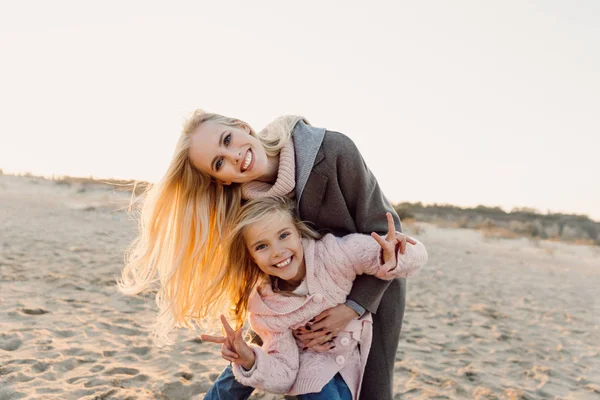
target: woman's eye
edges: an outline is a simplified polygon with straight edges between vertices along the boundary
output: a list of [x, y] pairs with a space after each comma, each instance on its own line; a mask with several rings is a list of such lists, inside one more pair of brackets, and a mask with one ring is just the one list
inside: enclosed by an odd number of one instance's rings
[[221, 158], [216, 162], [215, 167], [216, 171], [219, 171], [223, 163], [223, 158]]
[[261, 250], [267, 247], [265, 246], [267, 245], [261, 244], [257, 246], [256, 245], [255, 251]]
[[225, 146], [229, 146], [231, 142], [231, 135], [229, 132], [229, 135], [228, 133], [224, 139], [224, 142]]
[[290, 234], [288, 233], [283, 233], [282, 235], [281, 233], [280, 239], [284, 239], [288, 237]]

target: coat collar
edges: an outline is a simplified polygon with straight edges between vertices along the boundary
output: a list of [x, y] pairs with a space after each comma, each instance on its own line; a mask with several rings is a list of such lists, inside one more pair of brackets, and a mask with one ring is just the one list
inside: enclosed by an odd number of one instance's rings
[[316, 128], [310, 125], [301, 119], [295, 126], [291, 136], [294, 143], [296, 162], [296, 194], [297, 204], [299, 204], [301, 198], [309, 176], [315, 164], [319, 163], [323, 159], [323, 155], [318, 152], [322, 144], [325, 132], [325, 128]]

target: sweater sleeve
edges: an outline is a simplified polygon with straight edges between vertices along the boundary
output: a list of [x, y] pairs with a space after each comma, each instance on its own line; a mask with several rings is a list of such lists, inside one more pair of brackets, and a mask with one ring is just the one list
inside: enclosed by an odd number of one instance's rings
[[[255, 364], [251, 370], [245, 371], [240, 365], [232, 364], [233, 373], [238, 381], [244, 385], [253, 387], [274, 394], [284, 394], [288, 392], [295, 381], [298, 372], [299, 364], [299, 352], [298, 347], [290, 329], [285, 332], [274, 332], [261, 329], [255, 329], [263, 341], [262, 347], [251, 345], [255, 355]], [[249, 317], [252, 321], [253, 316]]]
[[[386, 212], [390, 212], [394, 219], [397, 230], [401, 231], [401, 225], [399, 217], [381, 190], [376, 178], [367, 166], [358, 149], [352, 140], [344, 135], [338, 133], [336, 139], [336, 155], [335, 159], [339, 185], [347, 207], [355, 223], [357, 233], [369, 234], [375, 232], [382, 234], [387, 232]], [[375, 314], [385, 291], [389, 285], [389, 281], [385, 281], [378, 279], [374, 276], [363, 275], [356, 278], [348, 298]]]
[[[400, 277], [406, 278], [415, 274], [427, 261], [428, 255], [424, 245], [419, 240], [415, 245], [407, 244], [405, 254], [401, 254], [398, 250], [395, 260], [390, 260], [382, 264], [381, 255], [381, 246], [370, 236], [359, 234], [351, 234], [341, 238], [335, 238], [339, 247], [346, 256], [346, 260], [351, 264], [345, 267], [351, 269], [356, 275], [367, 274], [376, 276], [380, 279], [389, 280]], [[324, 240], [331, 239], [325, 236]]]

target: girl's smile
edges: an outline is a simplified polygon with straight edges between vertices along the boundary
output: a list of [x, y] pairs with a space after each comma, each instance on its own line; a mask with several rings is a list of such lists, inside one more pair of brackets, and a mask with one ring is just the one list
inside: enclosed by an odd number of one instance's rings
[[256, 265], [266, 274], [277, 277], [287, 282], [291, 287], [296, 286], [305, 278], [306, 272], [302, 243], [300, 234], [296, 228], [290, 215], [274, 211], [263, 219], [251, 224], [245, 229], [244, 238], [248, 251]]

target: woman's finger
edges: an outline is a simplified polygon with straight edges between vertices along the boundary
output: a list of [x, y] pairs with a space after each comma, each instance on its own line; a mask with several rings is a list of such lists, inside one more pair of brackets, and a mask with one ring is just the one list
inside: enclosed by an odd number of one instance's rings
[[312, 332], [301, 336], [301, 339], [303, 343], [307, 343], [314, 339], [324, 337], [327, 333], [328, 332], [324, 330], [320, 330], [318, 331]]
[[307, 343], [305, 347], [308, 348], [314, 348], [312, 347], [323, 345], [330, 340], [331, 336], [331, 334], [327, 335], [326, 335], [323, 337], [314, 339]]
[[312, 325], [321, 321], [329, 316], [329, 309], [323, 311], [319, 314], [311, 319], [307, 324], [307, 325], [312, 326]]
[[330, 350], [333, 348], [335, 348], [335, 344], [333, 343], [327, 343], [325, 344], [313, 346], [310, 348], [312, 351], [319, 352], [325, 352]]
[[226, 338], [221, 336], [214, 336], [202, 334], [200, 335], [202, 340], [203, 341], [221, 344], [225, 342], [226, 340]]

